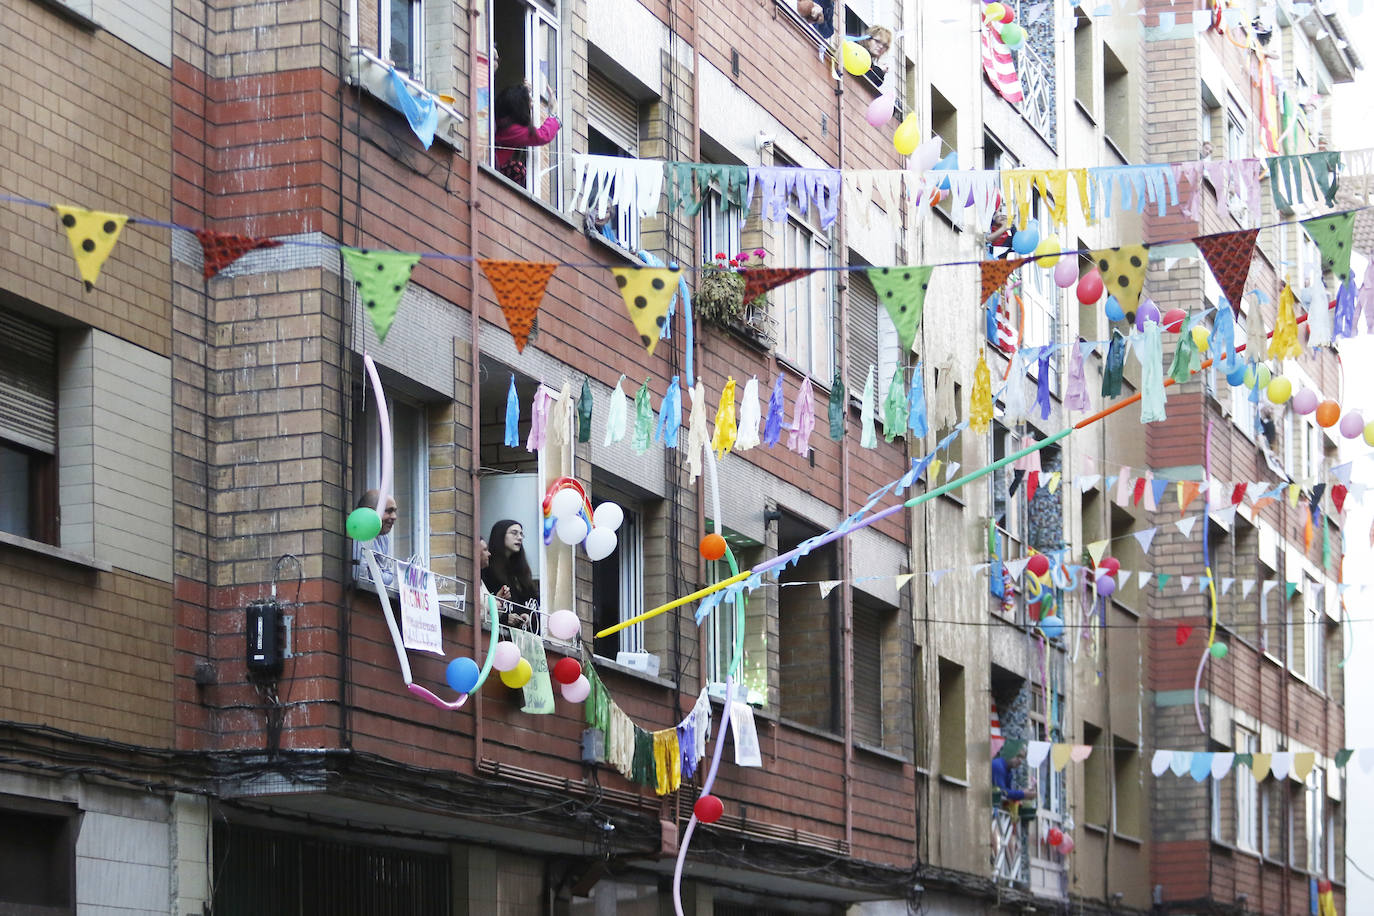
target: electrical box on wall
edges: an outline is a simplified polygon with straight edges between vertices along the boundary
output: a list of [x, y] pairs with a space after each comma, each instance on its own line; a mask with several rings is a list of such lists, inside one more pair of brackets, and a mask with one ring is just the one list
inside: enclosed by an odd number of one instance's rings
[[246, 610], [247, 666], [249, 673], [258, 676], [276, 676], [281, 674], [283, 667], [283, 622], [282, 609], [275, 599], [261, 599], [251, 603]]

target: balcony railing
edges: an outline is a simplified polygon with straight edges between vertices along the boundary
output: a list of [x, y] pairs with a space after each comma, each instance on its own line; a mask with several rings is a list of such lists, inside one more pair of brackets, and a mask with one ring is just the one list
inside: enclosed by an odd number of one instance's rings
[[1027, 41], [1015, 53], [1017, 71], [1022, 85], [1023, 99], [1019, 107], [1021, 115], [1051, 147], [1057, 149], [1057, 131], [1053, 84], [1053, 68], [1051, 63], [1045, 60], [1032, 50]]

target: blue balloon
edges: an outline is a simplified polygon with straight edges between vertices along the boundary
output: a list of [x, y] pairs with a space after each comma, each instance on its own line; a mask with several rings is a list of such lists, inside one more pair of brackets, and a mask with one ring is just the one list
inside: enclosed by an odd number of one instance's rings
[[[949, 154], [940, 160], [933, 166], [933, 170], [958, 170], [958, 156], [957, 151]], [[939, 189], [943, 191], [950, 191], [950, 183], [948, 177], [939, 184]]]
[[1065, 625], [1063, 619], [1056, 615], [1051, 615], [1042, 618], [1039, 623], [1040, 628], [1047, 638], [1051, 639], [1055, 639], [1062, 635]]
[[463, 694], [471, 693], [476, 687], [480, 671], [478, 666], [473, 659], [466, 657], [457, 657], [450, 662], [446, 669], [446, 680], [450, 687], [457, 692]]
[[1105, 313], [1109, 320], [1114, 321], [1119, 321], [1125, 319], [1125, 313], [1120, 304], [1114, 296], [1108, 295], [1105, 305]]
[[1242, 385], [1245, 380], [1247, 369], [1246, 364], [1240, 363], [1233, 370], [1227, 374], [1227, 383], [1234, 387]]
[[1038, 229], [1036, 222], [1032, 221], [1024, 228], [1014, 233], [1012, 241], [1012, 247], [1018, 254], [1029, 255], [1034, 252], [1040, 241]]

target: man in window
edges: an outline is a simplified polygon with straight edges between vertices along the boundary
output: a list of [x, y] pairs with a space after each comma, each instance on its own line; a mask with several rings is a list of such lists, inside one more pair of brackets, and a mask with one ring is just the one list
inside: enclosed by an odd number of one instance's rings
[[1026, 800], [1034, 800], [1036, 792], [1033, 784], [1024, 790], [1015, 788], [1012, 782], [1012, 771], [1024, 765], [1026, 758], [1025, 750], [1021, 750], [1013, 757], [1009, 759], [999, 756], [993, 758], [991, 766], [993, 787], [999, 791], [1003, 802], [1020, 802]]
[[[398, 508], [394, 497], [388, 495], [385, 510], [380, 512], [381, 524], [380, 531], [376, 538], [364, 545], [376, 554], [384, 585], [391, 586], [394, 582], [394, 569], [395, 559], [392, 555], [393, 545], [391, 534], [398, 517]], [[357, 508], [369, 508], [377, 510], [381, 493], [376, 489], [368, 489], [357, 502]]]
[[811, 23], [821, 38], [828, 39], [834, 34], [834, 27], [832, 23], [834, 11], [834, 0], [798, 0], [797, 11], [805, 20]]

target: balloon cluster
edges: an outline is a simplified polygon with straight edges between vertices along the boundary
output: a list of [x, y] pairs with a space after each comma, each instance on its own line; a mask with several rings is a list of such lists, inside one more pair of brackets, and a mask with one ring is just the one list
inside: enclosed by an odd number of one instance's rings
[[1065, 623], [1056, 611], [1054, 593], [1048, 586], [1051, 563], [1049, 557], [1044, 554], [1036, 553], [1027, 560], [1026, 570], [1042, 585], [1031, 600], [1040, 605], [1040, 617], [1037, 623], [1041, 631], [1047, 639], [1057, 639], [1064, 631]]
[[1073, 851], [1076, 845], [1071, 836], [1065, 833], [1059, 827], [1051, 827], [1047, 832], [1045, 838], [1047, 843], [1052, 847], [1056, 848], [1061, 855], [1068, 855]]
[[1022, 45], [1026, 37], [1024, 28], [1015, 22], [1015, 10], [1008, 5], [998, 2], [990, 2], [985, 5], [983, 11], [983, 17], [986, 26], [998, 32], [1002, 41], [1009, 49], [1014, 50]]
[[570, 546], [582, 544], [589, 558], [594, 561], [603, 559], [611, 554], [617, 547], [617, 531], [623, 521], [624, 515], [622, 508], [613, 502], [603, 502], [593, 511], [586, 493], [577, 481], [568, 477], [560, 477], [551, 484], [542, 503], [544, 522], [544, 544], [550, 543], [555, 535], [561, 542]]
[[1097, 565], [1094, 574], [1094, 584], [1096, 592], [1099, 596], [1106, 597], [1112, 595], [1118, 586], [1115, 577], [1119, 574], [1120, 566], [1120, 561], [1113, 557], [1108, 556], [1103, 558]]

